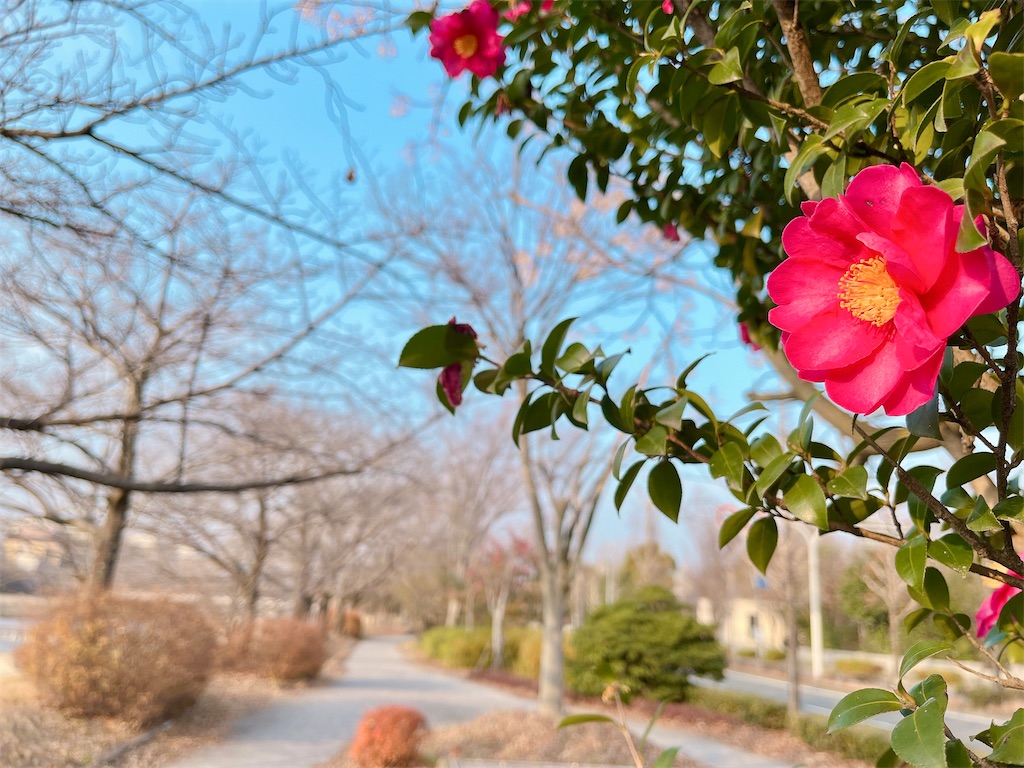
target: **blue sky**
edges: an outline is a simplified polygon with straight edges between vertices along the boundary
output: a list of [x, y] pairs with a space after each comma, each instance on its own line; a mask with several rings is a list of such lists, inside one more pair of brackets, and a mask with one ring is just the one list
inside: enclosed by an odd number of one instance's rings
[[[321, 79], [308, 71], [295, 83], [284, 84], [264, 77], [256, 84], [261, 98], [240, 94], [232, 97], [223, 108], [237, 124], [251, 126], [266, 144], [265, 154], [272, 157], [296, 156], [324, 177], [355, 169], [356, 180], [351, 189], [353, 208], [341, 214], [352, 217], [352, 226], [361, 226], [359, 200], [368, 178], [412, 173], [413, 163], [427, 161], [410, 150], [434, 136], [441, 136], [449, 151], [472, 154], [476, 127], [460, 132], [454, 116], [468, 85], [466, 79], [449, 82], [439, 64], [426, 56], [426, 34], [414, 39], [403, 30], [384, 38], [372, 38], [351, 47], [343, 60], [331, 66], [331, 74], [342, 87], [347, 105], [340, 125], [328, 117]], [[693, 301], [692, 331], [674, 350], [680, 365], [711, 351], [716, 354], [702, 364], [692, 379], [692, 387], [702, 393], [723, 416], [743, 407], [747, 390], [771, 391], [775, 385], [769, 367], [739, 343], [735, 326], [714, 321], [715, 314], [706, 299], [667, 295], [665, 301]], [[609, 556], [641, 540], [644, 528], [644, 483], [640, 479], [618, 518], [610, 502], [602, 509], [589, 546], [591, 556]], [[709, 515], [732, 497], [701, 468], [684, 468], [684, 507], [691, 504]], [[207, 0], [197, 5], [203, 16], [216, 25], [227, 21], [236, 32], [248, 32], [257, 22], [255, 2], [211, 2]], [[609, 352], [630, 345], [635, 353], [618, 376], [620, 392], [651, 356], [657, 329], [651, 328], [626, 344], [610, 338], [580, 340], [602, 343]], [[658, 525], [664, 547], [678, 559], [686, 557], [686, 536], [672, 524], [662, 520]], [[484, 146], [498, 153], [508, 150], [505, 134], [495, 132], [494, 144]], [[425, 392], [433, 384], [428, 372], [418, 372]], [[405, 339], [391, 338], [394, 360]]]

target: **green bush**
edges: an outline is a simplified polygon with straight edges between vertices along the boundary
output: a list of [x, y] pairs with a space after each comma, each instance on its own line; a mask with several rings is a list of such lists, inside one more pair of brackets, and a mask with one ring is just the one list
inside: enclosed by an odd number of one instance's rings
[[748, 723], [770, 729], [782, 729], [786, 727], [787, 710], [784, 704], [753, 695], [718, 689], [694, 687], [686, 693], [686, 701], [696, 706], [729, 715]]
[[468, 631], [460, 627], [435, 627], [422, 634], [420, 640], [420, 648], [429, 657], [438, 661], [446, 666], [454, 668], [471, 668], [490, 665], [490, 628], [482, 628]]
[[765, 652], [765, 659], [769, 661], [778, 661], [786, 659], [786, 651], [781, 649], [771, 648]]
[[851, 759], [864, 760], [873, 764], [888, 748], [889, 742], [885, 733], [868, 726], [844, 729], [832, 734], [827, 733], [827, 717], [801, 714], [797, 717], [789, 717], [784, 704], [753, 695], [715, 689], [694, 687], [687, 693], [686, 701], [694, 706], [729, 715], [744, 722], [768, 729], [789, 731], [815, 749], [832, 751]]
[[838, 659], [833, 663], [833, 668], [836, 673], [841, 675], [859, 680], [872, 681], [878, 680], [884, 671], [882, 667], [872, 662], [855, 659]]
[[517, 631], [516, 651], [508, 668], [515, 674], [521, 677], [535, 680], [539, 678], [540, 662], [542, 643], [542, 632], [537, 629], [522, 629]]
[[599, 608], [590, 615], [573, 637], [574, 657], [567, 660], [567, 683], [576, 692], [585, 695], [601, 695], [611, 678], [627, 686], [633, 694], [659, 700], [682, 700], [689, 684], [689, 674], [708, 675], [721, 678], [725, 663], [724, 650], [715, 642], [711, 628], [682, 613], [680, 604], [669, 591], [659, 587], [646, 587], [630, 599]]
[[214, 631], [200, 611], [189, 605], [167, 601], [136, 600], [101, 594], [66, 600], [55, 605], [45, 618], [28, 629], [25, 643], [16, 651], [16, 660], [28, 678], [37, 685], [46, 701], [70, 715], [87, 717], [116, 717], [141, 727], [179, 714], [197, 700], [209, 677], [215, 641]]
[[865, 726], [843, 729], [831, 734], [827, 733], [827, 718], [821, 715], [802, 715], [795, 718], [790, 718], [787, 723], [787, 729], [815, 749], [832, 751], [850, 759], [867, 761], [873, 764], [889, 747], [889, 739], [887, 734], [869, 726]]

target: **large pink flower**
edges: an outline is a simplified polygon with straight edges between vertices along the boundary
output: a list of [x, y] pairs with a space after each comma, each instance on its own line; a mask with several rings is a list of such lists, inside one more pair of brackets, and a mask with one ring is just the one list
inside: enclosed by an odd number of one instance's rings
[[768, 278], [768, 292], [778, 306], [769, 311], [769, 322], [781, 329], [784, 352], [804, 380], [824, 382], [827, 393], [838, 404], [856, 413], [867, 414], [882, 406], [889, 415], [906, 415], [932, 398], [948, 338], [969, 318], [1002, 309], [1020, 294], [1020, 278], [1008, 260], [987, 246], [962, 254], [955, 251], [955, 240], [964, 211], [941, 188], [923, 185], [911, 165], [867, 167], [852, 180], [844, 196], [802, 204], [803, 216], [789, 222], [781, 238], [788, 257]]
[[475, 0], [466, 9], [433, 20], [430, 26], [430, 56], [441, 61], [449, 76], [456, 77], [466, 70], [481, 78], [493, 75], [504, 62], [505, 56], [502, 36], [498, 34], [499, 12], [486, 0]]
[[975, 616], [977, 638], [984, 637], [994, 626], [1002, 609], [1011, 598], [1022, 591], [1020, 589], [1003, 583], [989, 595], [982, 603]]

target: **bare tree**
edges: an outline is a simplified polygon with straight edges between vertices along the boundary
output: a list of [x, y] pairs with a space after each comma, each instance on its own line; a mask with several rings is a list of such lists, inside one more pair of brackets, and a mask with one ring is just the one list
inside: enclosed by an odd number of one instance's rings
[[[331, 35], [306, 29], [291, 8], [254, 10], [251, 36], [215, 33], [195, 10], [173, 2], [88, 0], [72, 3], [14, 0], [0, 19], [0, 79], [3, 88], [0, 133], [0, 218], [5, 227], [0, 258], [0, 358], [0, 428], [5, 434], [0, 471], [10, 484], [31, 475], [53, 478], [84, 499], [102, 498], [73, 517], [88, 520], [96, 541], [90, 581], [94, 587], [109, 587], [135, 492], [232, 491], [267, 488], [357, 471], [359, 467], [336, 461], [304, 466], [301, 472], [218, 478], [184, 472], [190, 447], [214, 434], [250, 440], [219, 417], [223, 397], [238, 391], [295, 398], [310, 394], [305, 382], [322, 382], [352, 339], [337, 336], [336, 319], [383, 266], [343, 236], [336, 211], [340, 203], [319, 193], [303, 167], [277, 165], [272, 179], [245, 127], [236, 130], [217, 104], [273, 80], [288, 82], [304, 70], [323, 76], [331, 107], [339, 116], [344, 96], [327, 71], [353, 40], [385, 29], [371, 20]], [[29, 496], [49, 493], [35, 480]], [[319, 400], [329, 402], [338, 392], [320, 392]], [[336, 289], [322, 290], [328, 273]]]
[[502, 667], [504, 650], [504, 623], [509, 600], [517, 586], [534, 576], [536, 572], [536, 553], [527, 539], [511, 534], [502, 540], [492, 536], [478, 552], [471, 567], [471, 578], [479, 580], [482, 585], [488, 612], [491, 619], [491, 667], [497, 669]]
[[916, 607], [916, 603], [911, 599], [907, 592], [906, 582], [898, 575], [886, 549], [882, 547], [872, 547], [861, 562], [861, 577], [864, 584], [878, 599], [885, 607], [887, 615], [889, 648], [893, 674], [898, 670], [901, 657], [900, 632], [904, 618]]

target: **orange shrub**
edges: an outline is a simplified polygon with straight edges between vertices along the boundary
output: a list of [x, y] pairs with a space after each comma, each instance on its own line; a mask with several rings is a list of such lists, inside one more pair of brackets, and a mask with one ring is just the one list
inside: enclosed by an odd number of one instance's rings
[[113, 717], [141, 726], [178, 714], [195, 702], [209, 678], [216, 635], [202, 614], [192, 606], [166, 601], [135, 600], [104, 594], [72, 599], [56, 604], [43, 619], [29, 628], [25, 643], [16, 651], [16, 661], [28, 678], [36, 684], [45, 701], [74, 716]]
[[410, 765], [416, 758], [419, 745], [426, 732], [426, 722], [424, 716], [417, 710], [403, 706], [391, 705], [370, 710], [365, 713], [357, 728], [350, 750], [350, 758], [362, 768], [389, 768]]
[[316, 678], [327, 658], [326, 639], [323, 627], [294, 619], [262, 619], [238, 627], [230, 632], [219, 653], [218, 666], [225, 670], [251, 673], [279, 680], [299, 680]]
[[343, 636], [354, 639], [361, 639], [363, 635], [361, 617], [359, 612], [352, 609], [348, 609], [343, 613], [342, 632]]

